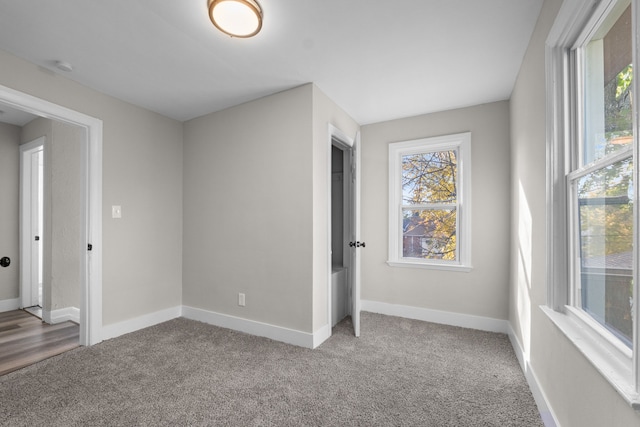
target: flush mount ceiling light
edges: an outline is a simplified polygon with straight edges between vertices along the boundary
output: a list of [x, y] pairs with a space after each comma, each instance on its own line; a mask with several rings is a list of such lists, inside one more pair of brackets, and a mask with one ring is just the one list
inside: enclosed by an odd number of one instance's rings
[[247, 38], [254, 36], [261, 30], [262, 24], [262, 10], [259, 4], [253, 0], [208, 0], [209, 16], [213, 24], [222, 32], [232, 37]]

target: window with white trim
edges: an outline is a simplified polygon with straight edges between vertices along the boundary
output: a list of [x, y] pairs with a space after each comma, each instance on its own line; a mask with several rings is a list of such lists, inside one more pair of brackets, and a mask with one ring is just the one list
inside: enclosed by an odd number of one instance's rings
[[393, 143], [389, 144], [389, 264], [393, 266], [445, 269], [469, 271], [470, 267], [470, 163], [470, 133], [457, 134]]
[[606, 0], [591, 2], [565, 1], [547, 41], [547, 90], [549, 118], [548, 137], [550, 143], [548, 153], [549, 184], [548, 189], [549, 210], [548, 249], [549, 285], [547, 314], [633, 407], [640, 408], [640, 368], [638, 355], [637, 218], [635, 180], [638, 176], [636, 107], [633, 100], [638, 92], [633, 78], [634, 62], [633, 39], [638, 32], [633, 23], [637, 5], [636, 0]]

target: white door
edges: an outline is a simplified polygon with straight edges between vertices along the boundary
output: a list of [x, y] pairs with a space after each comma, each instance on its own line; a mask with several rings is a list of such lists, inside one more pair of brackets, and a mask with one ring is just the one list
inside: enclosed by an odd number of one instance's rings
[[360, 132], [357, 131], [351, 151], [351, 177], [352, 181], [351, 214], [351, 241], [350, 245], [351, 257], [350, 269], [351, 281], [351, 313], [355, 336], [360, 337], [360, 267], [361, 251], [366, 243], [360, 241], [360, 158]]
[[42, 284], [43, 254], [42, 247], [43, 213], [43, 190], [44, 138], [40, 138], [27, 144], [20, 146], [21, 160], [21, 223], [20, 227], [21, 241], [21, 303], [22, 307], [42, 306]]
[[42, 242], [43, 230], [43, 174], [44, 158], [42, 147], [31, 154], [32, 166], [31, 172], [32, 178], [32, 185], [31, 194], [32, 200], [31, 211], [31, 217], [32, 237], [31, 241], [32, 263], [32, 297], [33, 305], [42, 306], [42, 287], [43, 265], [43, 246]]

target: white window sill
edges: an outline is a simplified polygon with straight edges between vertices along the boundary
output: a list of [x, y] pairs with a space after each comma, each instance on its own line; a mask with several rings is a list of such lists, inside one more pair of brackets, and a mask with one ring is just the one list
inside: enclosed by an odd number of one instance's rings
[[617, 345], [607, 340], [580, 318], [579, 311], [571, 307], [566, 307], [567, 313], [558, 312], [546, 306], [539, 306], [547, 316], [564, 334], [626, 401], [635, 411], [640, 411], [640, 395], [634, 390], [632, 362], [629, 349], [621, 345]]
[[473, 270], [471, 266], [451, 264], [435, 263], [414, 262], [410, 261], [387, 261], [388, 265], [393, 267], [412, 268], [426, 269], [455, 271], [462, 272], [469, 272]]

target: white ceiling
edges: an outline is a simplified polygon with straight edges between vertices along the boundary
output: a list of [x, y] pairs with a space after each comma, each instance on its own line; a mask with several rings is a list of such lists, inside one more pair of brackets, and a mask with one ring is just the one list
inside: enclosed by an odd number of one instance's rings
[[[259, 0], [265, 12], [263, 29], [256, 37], [249, 39], [231, 38], [217, 31], [209, 21], [206, 0], [0, 0], [0, 48], [97, 90], [167, 116], [183, 121], [303, 84], [313, 82], [358, 122], [362, 124], [508, 99], [542, 4], [539, 0]], [[67, 61], [75, 67], [71, 73], [55, 70], [55, 60]]]

